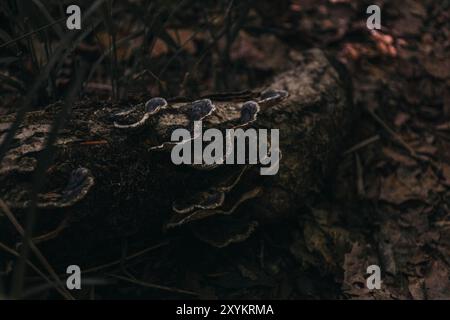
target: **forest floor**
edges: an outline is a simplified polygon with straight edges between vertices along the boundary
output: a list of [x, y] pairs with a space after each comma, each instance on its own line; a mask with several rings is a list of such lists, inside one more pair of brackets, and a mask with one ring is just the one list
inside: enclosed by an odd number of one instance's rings
[[[307, 247], [308, 251], [317, 254], [326, 261], [337, 261], [331, 258], [340, 242], [349, 235], [361, 234], [361, 238], [353, 243], [351, 248], [339, 265], [343, 272], [342, 289], [349, 297], [395, 299], [450, 299], [450, 244], [449, 240], [450, 196], [450, 55], [449, 29], [445, 21], [449, 20], [449, 3], [425, 1], [385, 2], [382, 15], [383, 30], [370, 32], [365, 29], [364, 22], [355, 12], [362, 12], [361, 6], [351, 6], [351, 1], [336, 1], [341, 5], [317, 6], [317, 13], [302, 17], [300, 30], [322, 40], [325, 48], [330, 47], [349, 69], [354, 83], [354, 101], [362, 111], [362, 117], [353, 136], [355, 147], [345, 153], [339, 165], [333, 197], [312, 210], [316, 211], [312, 239]], [[364, 270], [371, 264], [380, 265], [383, 275], [383, 289], [370, 291], [366, 287]]]

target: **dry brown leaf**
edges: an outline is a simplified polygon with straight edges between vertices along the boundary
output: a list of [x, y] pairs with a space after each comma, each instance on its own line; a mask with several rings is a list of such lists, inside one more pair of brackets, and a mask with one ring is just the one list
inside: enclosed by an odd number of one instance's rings
[[386, 177], [381, 178], [381, 183], [379, 199], [387, 202], [398, 205], [410, 200], [417, 200], [425, 202], [431, 201], [428, 196], [430, 192], [437, 192], [442, 191], [439, 185], [437, 176], [428, 168], [425, 172], [413, 171], [404, 167], [400, 167], [397, 172]]
[[[196, 47], [193, 41], [192, 41], [196, 36], [193, 30], [186, 29], [182, 29], [176, 30], [172, 29], [167, 31], [167, 33], [182, 49], [191, 54], [194, 54], [196, 51]], [[155, 42], [151, 55], [153, 57], [157, 57], [169, 53], [169, 49], [166, 43], [162, 40], [158, 38]]]
[[244, 62], [251, 67], [263, 70], [278, 70], [286, 66], [288, 62], [287, 56], [288, 48], [273, 35], [264, 35], [258, 38], [251, 36], [244, 32], [240, 32], [239, 36], [234, 42], [231, 49], [230, 56], [231, 60], [235, 61], [240, 60]]
[[449, 57], [443, 58], [437, 58], [427, 57], [423, 63], [425, 70], [432, 76], [438, 79], [445, 79], [450, 77], [450, 59]]
[[411, 277], [409, 277], [409, 284], [408, 286], [409, 292], [414, 300], [423, 300], [427, 297], [425, 295], [424, 284], [424, 280], [419, 278]]
[[450, 275], [448, 266], [443, 262], [439, 260], [434, 260], [431, 264], [430, 269], [428, 273], [425, 277], [425, 289], [427, 298], [432, 300], [441, 299], [450, 299]]
[[442, 173], [442, 175], [444, 179], [443, 184], [447, 186], [448, 187], [450, 187], [450, 165], [446, 163], [443, 163], [441, 167]]
[[399, 19], [394, 22], [391, 28], [391, 29], [396, 36], [402, 37], [415, 36], [419, 35], [423, 25], [423, 22], [420, 18], [407, 14], [406, 15]]
[[407, 167], [415, 166], [417, 165], [417, 161], [410, 157], [402, 154], [389, 147], [383, 147], [382, 152], [383, 150], [384, 155], [385, 155], [390, 158], [396, 162], [401, 164]]

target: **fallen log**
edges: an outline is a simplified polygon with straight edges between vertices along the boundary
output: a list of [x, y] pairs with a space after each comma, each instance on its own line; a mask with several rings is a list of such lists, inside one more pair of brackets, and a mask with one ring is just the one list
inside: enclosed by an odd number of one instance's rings
[[[298, 57], [292, 69], [275, 76], [264, 89], [238, 93], [210, 95], [194, 101], [188, 98], [156, 99], [115, 103], [94, 101], [81, 101], [75, 105], [65, 128], [58, 134], [53, 165], [47, 170], [45, 188], [40, 193], [36, 204], [38, 209], [37, 225], [33, 233], [34, 241], [46, 250], [57, 250], [61, 259], [78, 248], [89, 254], [113, 241], [141, 232], [153, 239], [165, 237], [167, 233], [187, 232], [216, 247], [222, 247], [247, 239], [259, 225], [277, 219], [286, 219], [295, 214], [305, 198], [312, 192], [317, 192], [336, 161], [340, 148], [353, 123], [354, 111], [349, 93], [350, 84], [345, 75], [319, 50], [309, 50]], [[208, 164], [176, 165], [171, 158], [171, 152], [178, 143], [170, 140], [171, 133], [177, 128], [193, 132], [192, 123], [201, 119], [207, 128], [216, 128], [220, 131], [230, 128], [279, 129], [280, 170], [274, 175], [260, 175], [260, 166], [253, 164]], [[59, 103], [42, 110], [29, 113], [20, 127], [8, 152], [0, 165], [0, 197], [19, 220], [23, 222], [32, 198], [32, 176], [37, 164], [37, 157], [42, 151], [52, 120], [62, 107]], [[0, 214], [0, 241], [11, 244], [21, 240], [6, 217]], [[0, 142], [6, 134], [15, 115], [0, 118]]]

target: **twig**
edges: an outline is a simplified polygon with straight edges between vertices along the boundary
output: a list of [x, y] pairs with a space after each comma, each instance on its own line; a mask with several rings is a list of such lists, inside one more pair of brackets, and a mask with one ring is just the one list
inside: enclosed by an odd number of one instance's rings
[[[110, 282], [100, 278], [83, 278], [82, 283], [83, 286], [91, 286], [93, 287], [97, 285], [108, 285]], [[24, 294], [24, 298], [31, 297], [29, 296], [34, 296], [43, 291], [48, 289], [50, 285], [46, 284], [44, 284], [39, 286], [33, 287], [27, 290]]]
[[[162, 242], [160, 243], [130, 255], [124, 258], [126, 260], [130, 260], [154, 250], [167, 245], [170, 243], [170, 240], [166, 240], [168, 241]], [[85, 273], [90, 273], [94, 272], [113, 266], [120, 264], [122, 259], [120, 259], [109, 263], [94, 267], [83, 271]]]
[[380, 135], [376, 135], [372, 137], [362, 141], [358, 143], [344, 152], [342, 155], [344, 155], [344, 156], [359, 150], [364, 147], [370, 144], [379, 140], [380, 139]]
[[23, 35], [9, 41], [5, 43], [0, 45], [0, 48], [2, 48], [21, 40], [32, 35], [48, 28], [54, 25], [67, 19], [68, 18], [64, 17], [62, 18], [61, 18], [52, 22], [52, 23], [45, 25], [37, 29], [31, 31]]
[[44, 234], [34, 237], [33, 238], [33, 242], [36, 244], [50, 240], [56, 238], [69, 224], [69, 217], [65, 217], [62, 222], [53, 230]]
[[130, 278], [125, 277], [113, 274], [110, 274], [111, 277], [131, 283], [145, 287], [161, 290], [166, 291], [184, 294], [195, 296], [198, 296], [199, 294], [194, 292], [176, 288], [159, 285], [146, 282], [138, 280], [134, 280]]
[[357, 174], [357, 190], [358, 194], [360, 197], [364, 197], [365, 195], [364, 181], [363, 174], [363, 169], [360, 158], [358, 154], [359, 153], [355, 153], [356, 166]]
[[[52, 287], [65, 298], [66, 297], [64, 292], [53, 282], [34, 264], [27, 259], [26, 262], [30, 267]], [[14, 256], [19, 257], [20, 255], [18, 252], [11, 248], [0, 242], [0, 249]]]
[[[56, 283], [56, 284], [60, 284], [61, 281], [56, 273], [47, 260], [36, 246], [31, 239], [27, 239], [29, 240], [29, 245], [31, 249], [35, 254], [38, 259], [49, 273]], [[4, 213], [21, 236], [24, 237], [25, 231], [12, 213], [6, 205], [2, 199], [0, 199], [0, 208]], [[68, 292], [64, 286], [60, 285], [61, 293], [63, 294], [65, 298], [70, 300], [74, 300], [74, 297]]]
[[381, 125], [381, 127], [387, 131], [397, 142], [407, 150], [411, 157], [413, 157], [413, 158], [421, 161], [430, 162], [428, 158], [418, 155], [416, 151], [406, 142], [402, 139], [402, 137], [389, 127], [379, 116], [375, 114], [375, 112], [367, 108], [365, 108], [365, 109], [377, 123]]

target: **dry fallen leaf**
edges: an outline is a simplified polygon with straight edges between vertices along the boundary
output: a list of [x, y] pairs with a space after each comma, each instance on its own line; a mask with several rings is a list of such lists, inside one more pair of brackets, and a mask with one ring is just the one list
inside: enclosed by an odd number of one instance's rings
[[439, 260], [434, 260], [431, 264], [430, 269], [428, 273], [425, 277], [425, 281], [424, 285], [426, 293], [426, 297], [431, 300], [442, 299], [450, 300], [450, 275], [448, 266], [443, 262]]
[[255, 68], [263, 70], [279, 70], [283, 68], [287, 65], [288, 61], [287, 57], [288, 47], [279, 40], [274, 35], [264, 35], [257, 38], [252, 36], [242, 31], [232, 45], [230, 56], [231, 60], [236, 61], [238, 60], [243, 61], [249, 66]]
[[405, 167], [399, 167], [395, 173], [381, 179], [380, 194], [379, 198], [384, 201], [398, 205], [410, 200], [417, 200], [425, 202], [431, 201], [428, 197], [429, 193], [442, 191], [437, 177], [431, 169], [429, 168], [424, 172], [414, 169], [409, 169]]
[[415, 166], [417, 165], [417, 161], [407, 155], [402, 154], [393, 149], [389, 147], [383, 147], [382, 152], [383, 150], [384, 155], [390, 158], [396, 162], [403, 165], [407, 167]]
[[430, 57], [428, 56], [423, 63], [425, 70], [432, 76], [438, 79], [446, 79], [450, 77], [450, 57], [442, 58], [436, 58]]

